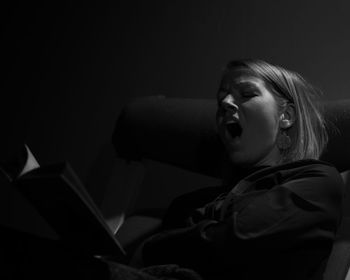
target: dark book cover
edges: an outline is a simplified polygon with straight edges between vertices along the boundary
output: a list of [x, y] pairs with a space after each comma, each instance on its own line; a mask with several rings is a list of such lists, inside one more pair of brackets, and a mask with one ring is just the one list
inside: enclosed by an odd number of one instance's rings
[[19, 191], [35, 208], [39, 213], [59, 236], [61, 240], [73, 248], [85, 254], [110, 257], [122, 263], [125, 258], [125, 252], [106, 223], [100, 211], [88, 193], [83, 185], [68, 163], [60, 163], [52, 165], [38, 168], [23, 175], [14, 182], [14, 185]]

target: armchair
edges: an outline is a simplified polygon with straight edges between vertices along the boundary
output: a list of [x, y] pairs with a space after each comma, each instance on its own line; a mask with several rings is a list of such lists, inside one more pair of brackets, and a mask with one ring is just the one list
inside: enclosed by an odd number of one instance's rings
[[[135, 99], [124, 108], [117, 122], [113, 136], [113, 143], [118, 156], [128, 161], [139, 161], [143, 159], [149, 159], [171, 165], [204, 175], [225, 180], [228, 175], [232, 176], [232, 170], [216, 131], [215, 117], [216, 101], [211, 99], [167, 98], [162, 95]], [[322, 102], [329, 130], [329, 144], [321, 159], [332, 163], [342, 174], [348, 190], [350, 186], [348, 172], [350, 168], [350, 150], [347, 145], [350, 141], [350, 99], [326, 102]], [[337, 280], [350, 279], [347, 275], [350, 265], [350, 202], [346, 194], [344, 206], [344, 217], [324, 274], [324, 280]], [[155, 217], [155, 215], [139, 214], [127, 219], [117, 235], [123, 244], [135, 250], [137, 237], [145, 237], [159, 226], [161, 214]]]

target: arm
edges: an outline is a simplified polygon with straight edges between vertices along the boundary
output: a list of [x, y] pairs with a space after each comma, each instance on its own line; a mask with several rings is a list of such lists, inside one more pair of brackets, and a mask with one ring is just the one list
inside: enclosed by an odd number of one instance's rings
[[243, 259], [245, 255], [250, 258], [252, 254], [263, 250], [286, 249], [311, 240], [331, 240], [340, 218], [342, 191], [343, 184], [339, 175], [335, 169], [328, 167], [324, 170], [312, 169], [301, 172], [281, 184], [276, 185], [270, 189], [257, 190], [244, 195], [230, 206], [231, 213], [222, 220], [205, 220], [191, 227], [164, 232], [151, 238], [144, 246], [144, 256], [147, 263], [177, 263], [185, 266], [192, 265], [194, 261], [199, 263], [209, 263], [215, 258]]

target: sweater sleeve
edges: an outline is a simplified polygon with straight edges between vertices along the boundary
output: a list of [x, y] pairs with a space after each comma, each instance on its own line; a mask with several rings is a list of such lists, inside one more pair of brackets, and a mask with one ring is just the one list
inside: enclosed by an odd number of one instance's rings
[[[224, 224], [229, 224], [233, 234], [236, 238], [243, 240], [250, 240], [263, 239], [272, 235], [276, 243], [279, 238], [275, 239], [276, 235], [292, 242], [283, 246], [290, 246], [300, 237], [306, 238], [308, 233], [313, 232], [312, 238], [316, 237], [316, 233], [320, 237], [326, 232], [335, 231], [340, 220], [343, 191], [343, 183], [339, 174], [334, 168], [320, 169], [304, 169], [285, 182], [275, 186], [271, 189], [252, 192], [237, 205], [231, 205], [231, 215], [225, 217]], [[296, 235], [290, 235], [291, 231]], [[281, 244], [277, 244], [280, 249]]]
[[310, 168], [298, 172], [283, 182], [268, 189], [261, 188], [241, 195], [229, 205], [227, 215], [221, 220], [204, 220], [193, 226], [185, 228], [163, 232], [153, 237], [145, 244], [144, 251], [145, 262], [154, 264], [163, 263], [175, 263], [194, 268], [199, 264], [211, 263], [214, 259], [232, 259], [249, 257], [253, 254], [265, 254], [266, 250], [270, 252], [275, 250], [282, 251], [314, 241], [332, 241], [341, 216], [341, 207], [343, 187], [343, 183], [339, 174], [333, 167], [325, 166], [325, 168]]

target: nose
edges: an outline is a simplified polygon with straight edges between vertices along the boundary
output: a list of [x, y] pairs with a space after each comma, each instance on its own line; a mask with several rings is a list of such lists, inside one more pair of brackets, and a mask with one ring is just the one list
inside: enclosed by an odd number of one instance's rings
[[232, 94], [228, 94], [223, 100], [222, 102], [224, 109], [233, 112], [231, 113], [236, 113], [238, 111], [238, 107]]

